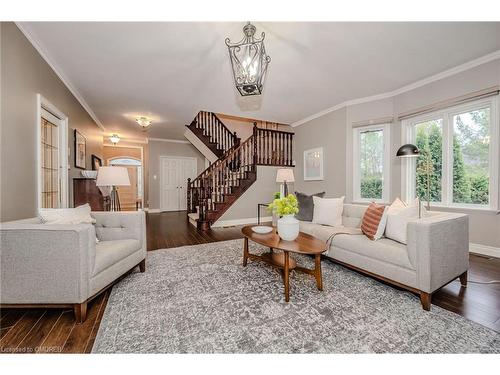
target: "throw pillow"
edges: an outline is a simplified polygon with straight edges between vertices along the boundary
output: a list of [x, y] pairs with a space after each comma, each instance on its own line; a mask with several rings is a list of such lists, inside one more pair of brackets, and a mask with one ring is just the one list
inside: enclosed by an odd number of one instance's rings
[[[419, 214], [418, 200], [413, 201], [411, 206], [406, 206], [399, 198], [388, 208], [385, 236], [400, 243], [407, 244], [407, 226], [410, 221], [418, 220]], [[421, 216], [424, 217], [428, 215], [424, 207], [421, 207]]]
[[376, 203], [371, 203], [368, 207], [363, 216], [362, 220], [361, 229], [364, 234], [371, 240], [377, 240], [381, 238], [385, 230], [387, 218], [387, 213], [388, 209], [386, 206], [380, 205]]
[[90, 216], [91, 210], [89, 203], [74, 208], [50, 209], [40, 209], [40, 215], [41, 219], [44, 224], [91, 224], [96, 221]]
[[313, 223], [331, 226], [342, 226], [342, 217], [344, 197], [343, 195], [341, 198], [321, 198], [313, 195], [314, 210], [313, 211]]
[[311, 195], [303, 194], [305, 193], [295, 192], [298, 201], [299, 209], [299, 213], [294, 216], [299, 220], [312, 222], [313, 218], [313, 211], [314, 207], [313, 196], [316, 196], [322, 198], [326, 192], [323, 192]]

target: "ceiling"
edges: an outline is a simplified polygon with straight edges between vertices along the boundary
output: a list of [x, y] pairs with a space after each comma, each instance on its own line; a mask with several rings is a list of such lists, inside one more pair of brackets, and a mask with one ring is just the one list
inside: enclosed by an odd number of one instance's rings
[[[500, 23], [256, 23], [258, 35], [262, 31], [266, 32], [265, 46], [271, 59], [263, 96], [240, 97], [233, 84], [225, 39], [241, 40], [243, 23], [125, 23], [117, 22], [89, 23], [31, 22], [20, 24], [56, 68], [85, 101], [109, 133], [116, 132], [125, 138], [160, 138], [183, 139], [184, 125], [189, 124], [199, 110], [205, 110], [284, 123], [294, 122], [345, 101], [391, 91], [500, 49]], [[155, 121], [147, 133], [142, 132], [133, 120], [140, 115], [150, 116]]]

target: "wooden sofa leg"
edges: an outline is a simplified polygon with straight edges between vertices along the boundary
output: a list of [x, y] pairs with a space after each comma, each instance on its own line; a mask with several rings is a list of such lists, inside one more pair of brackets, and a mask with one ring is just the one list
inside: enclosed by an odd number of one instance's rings
[[420, 292], [420, 298], [423, 309], [430, 312], [432, 294], [424, 292]]
[[141, 273], [144, 273], [146, 268], [146, 264], [145, 259], [143, 260], [139, 263], [139, 268]]
[[73, 306], [75, 317], [76, 323], [78, 324], [82, 323], [86, 320], [87, 314], [87, 302], [84, 302], [80, 304], [74, 304]]
[[466, 287], [467, 285], [467, 279], [468, 273], [466, 270], [464, 273], [459, 276], [460, 282], [462, 286]]

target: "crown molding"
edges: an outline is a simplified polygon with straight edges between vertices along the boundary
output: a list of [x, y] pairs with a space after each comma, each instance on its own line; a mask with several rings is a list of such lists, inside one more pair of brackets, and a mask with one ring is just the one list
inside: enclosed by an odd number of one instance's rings
[[345, 107], [380, 100], [390, 98], [415, 89], [427, 85], [431, 83], [459, 73], [489, 62], [500, 58], [500, 50], [496, 51], [439, 73], [417, 81], [392, 91], [388, 92], [346, 101], [311, 115], [305, 118], [292, 123], [291, 126], [296, 127], [304, 124], [310, 121]]
[[192, 143], [186, 140], [169, 139], [161, 138], [148, 138], [148, 141], [158, 141], [165, 142], [178, 143], [185, 144], [189, 144]]
[[34, 37], [27, 27], [26, 27], [20, 22], [15, 22], [15, 24], [41, 56], [68, 89], [74, 96], [101, 130], [106, 131], [103, 125], [97, 116], [75, 87], [67, 77], [63, 74], [61, 69], [50, 58], [47, 53], [42, 47], [38, 40]]

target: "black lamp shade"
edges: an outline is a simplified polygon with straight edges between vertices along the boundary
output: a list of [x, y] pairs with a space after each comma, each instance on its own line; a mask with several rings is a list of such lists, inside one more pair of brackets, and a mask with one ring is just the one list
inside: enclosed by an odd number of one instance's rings
[[411, 144], [405, 144], [398, 149], [396, 156], [399, 157], [418, 157], [420, 153], [418, 149], [415, 145]]

